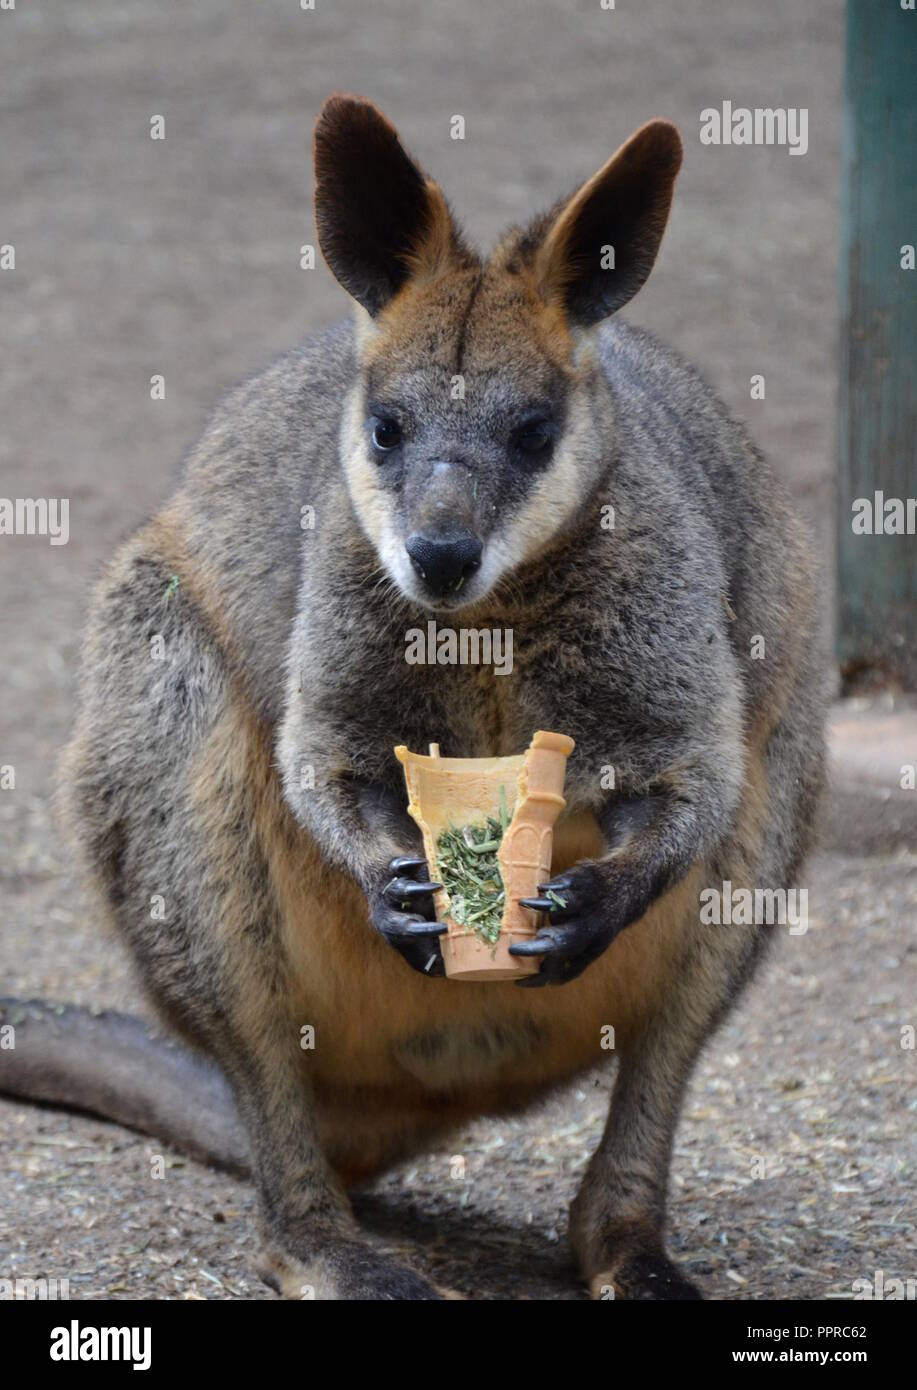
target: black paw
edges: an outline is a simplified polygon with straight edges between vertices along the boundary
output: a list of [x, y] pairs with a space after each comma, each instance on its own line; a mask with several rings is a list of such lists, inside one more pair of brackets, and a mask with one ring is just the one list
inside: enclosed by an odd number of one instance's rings
[[338, 1297], [350, 1300], [417, 1301], [439, 1300], [442, 1296], [428, 1280], [408, 1267], [383, 1254], [374, 1251], [360, 1243], [355, 1243], [352, 1247], [343, 1249], [338, 1256]]
[[615, 1272], [608, 1284], [602, 1284], [602, 1275], [593, 1281], [594, 1296], [601, 1299], [605, 1288], [613, 1287], [614, 1297], [628, 1301], [694, 1301], [702, 1299], [702, 1294], [696, 1285], [682, 1275], [675, 1264], [662, 1252], [652, 1251], [629, 1257]]
[[392, 876], [371, 905], [371, 922], [412, 968], [423, 974], [440, 977], [445, 974], [439, 938], [448, 928], [435, 920], [432, 894], [442, 886], [429, 881], [426, 860], [421, 858], [399, 857], [389, 861], [388, 870]]
[[541, 957], [541, 971], [518, 982], [520, 986], [529, 988], [566, 983], [580, 975], [608, 946], [616, 933], [616, 927], [603, 875], [596, 865], [584, 862], [539, 887], [540, 897], [520, 900], [525, 907], [548, 914], [548, 920], [541, 925], [534, 938], [511, 946], [512, 955]]
[[297, 1300], [400, 1301], [439, 1300], [445, 1296], [423, 1276], [358, 1238], [336, 1240], [323, 1240], [307, 1253], [291, 1254], [282, 1243], [269, 1245], [262, 1253], [259, 1262], [259, 1272], [263, 1280], [285, 1298]]

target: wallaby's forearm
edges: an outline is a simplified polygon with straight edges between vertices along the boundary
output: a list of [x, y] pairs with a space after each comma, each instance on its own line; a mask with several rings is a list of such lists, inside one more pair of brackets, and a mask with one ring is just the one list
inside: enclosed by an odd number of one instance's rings
[[[423, 853], [418, 828], [407, 814], [405, 793], [365, 779], [349, 768], [344, 757], [333, 763], [327, 753], [315, 746], [292, 756], [282, 740], [281, 753], [286, 797], [300, 823], [309, 831], [329, 863], [345, 871], [371, 898], [382, 888], [390, 859], [411, 852]], [[299, 775], [301, 767], [309, 769], [306, 776]]]

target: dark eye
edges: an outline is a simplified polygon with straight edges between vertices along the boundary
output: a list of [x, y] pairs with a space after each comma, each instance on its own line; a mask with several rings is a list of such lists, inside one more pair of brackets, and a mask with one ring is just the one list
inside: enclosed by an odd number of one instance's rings
[[378, 419], [373, 426], [372, 435], [372, 442], [376, 449], [384, 452], [394, 449], [401, 441], [402, 435], [400, 425], [394, 419]]
[[516, 447], [525, 453], [533, 455], [541, 453], [548, 449], [553, 441], [554, 435], [550, 422], [542, 420], [528, 422], [517, 431], [514, 440]]

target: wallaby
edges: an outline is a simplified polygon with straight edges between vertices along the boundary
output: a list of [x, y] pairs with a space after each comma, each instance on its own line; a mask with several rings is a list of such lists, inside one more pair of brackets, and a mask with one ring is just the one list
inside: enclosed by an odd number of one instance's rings
[[[486, 261], [467, 246], [444, 198], [370, 101], [334, 94], [314, 129], [315, 209], [321, 252], [355, 305], [355, 318], [295, 349], [224, 402], [185, 464], [172, 499], [116, 555], [95, 597], [66, 781], [74, 825], [115, 920], [165, 1021], [209, 1058], [208, 1093], [231, 1116], [213, 1061], [228, 1079], [244, 1128], [262, 1211], [265, 1278], [292, 1298], [434, 1298], [439, 1290], [359, 1236], [345, 1189], [426, 1146], [472, 1116], [517, 1111], [611, 1055], [602, 1044], [612, 1026], [618, 1071], [606, 1128], [570, 1212], [570, 1241], [593, 1295], [650, 1299], [700, 1296], [664, 1251], [667, 1174], [682, 1097], [700, 1049], [749, 980], [773, 929], [705, 924], [698, 904], [704, 887], [791, 885], [807, 847], [823, 773], [824, 682], [807, 546], [762, 457], [694, 372], [650, 337], [613, 317], [643, 285], [658, 253], [683, 152], [677, 129], [660, 119], [643, 126], [579, 190], [525, 227], [509, 230]], [[529, 905], [538, 932], [515, 950], [538, 958], [539, 972], [518, 982], [470, 983], [445, 979], [429, 879], [393, 745], [471, 757], [521, 753], [537, 728], [574, 737], [550, 883]], [[513, 632], [513, 670], [406, 662], [405, 634], [433, 617], [440, 623]], [[14, 1052], [0, 1054], [0, 1089], [54, 1091], [40, 1028], [26, 1027]], [[145, 1123], [103, 1078], [125, 1044], [123, 1020], [108, 1052], [95, 1042], [90, 1105]], [[76, 1040], [90, 1021], [65, 1015], [55, 1036]], [[244, 1141], [234, 1135], [228, 1158], [244, 1165]]]

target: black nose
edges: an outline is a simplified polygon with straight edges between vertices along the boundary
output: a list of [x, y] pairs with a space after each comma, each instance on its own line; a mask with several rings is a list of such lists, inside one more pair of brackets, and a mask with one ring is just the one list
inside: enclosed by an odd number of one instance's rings
[[413, 566], [430, 591], [438, 596], [459, 591], [465, 582], [479, 568], [483, 545], [481, 540], [467, 533], [446, 539], [428, 537], [414, 532], [406, 541], [406, 548]]

